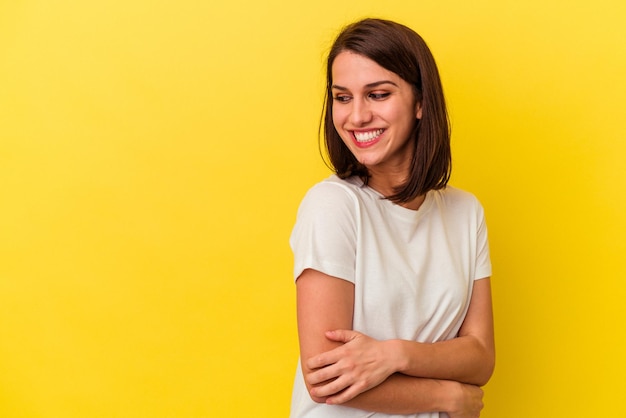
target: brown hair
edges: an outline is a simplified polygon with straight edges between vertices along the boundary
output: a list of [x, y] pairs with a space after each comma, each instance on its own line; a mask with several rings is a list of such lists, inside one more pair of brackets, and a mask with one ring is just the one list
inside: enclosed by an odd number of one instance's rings
[[348, 51], [359, 54], [372, 60], [382, 67], [396, 74], [413, 86], [415, 95], [422, 107], [422, 118], [418, 120], [411, 135], [414, 139], [414, 152], [407, 181], [396, 189], [395, 194], [386, 197], [396, 203], [405, 203], [429, 191], [444, 188], [449, 180], [451, 171], [450, 128], [442, 87], [435, 61], [428, 47], [422, 38], [410, 28], [392, 21], [368, 18], [354, 23], [344, 28], [336, 39], [330, 50], [327, 61], [327, 77], [326, 96], [320, 124], [320, 131], [323, 120], [325, 144], [332, 167], [340, 179], [358, 175], [367, 183], [369, 176], [367, 168], [359, 163], [344, 143], [334, 127], [332, 116], [333, 97], [331, 92], [332, 80], [332, 66], [335, 59], [341, 52]]

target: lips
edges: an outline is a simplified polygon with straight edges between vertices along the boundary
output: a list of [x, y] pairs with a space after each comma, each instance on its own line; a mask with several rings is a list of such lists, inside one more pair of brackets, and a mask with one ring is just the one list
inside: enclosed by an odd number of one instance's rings
[[363, 131], [358, 132], [353, 130], [353, 134], [356, 141], [357, 145], [361, 146], [365, 146], [370, 145], [377, 141], [382, 133], [384, 132], [384, 129], [375, 129], [377, 130]]

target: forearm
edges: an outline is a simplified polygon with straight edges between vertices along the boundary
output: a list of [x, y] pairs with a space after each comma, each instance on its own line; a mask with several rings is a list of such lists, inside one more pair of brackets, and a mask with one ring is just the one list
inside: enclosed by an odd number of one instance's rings
[[401, 374], [394, 374], [381, 384], [355, 397], [342, 405], [372, 412], [379, 412], [389, 414], [410, 414], [426, 412], [443, 412], [450, 411], [453, 407], [455, 399], [453, 395], [456, 382], [420, 378], [408, 376]]
[[402, 340], [395, 340], [391, 342], [398, 354], [394, 357], [399, 359], [398, 372], [408, 375], [427, 378], [451, 380], [481, 386], [487, 383], [493, 372], [495, 361], [495, 355], [492, 346], [487, 345], [472, 336], [463, 336], [451, 340], [428, 344]]
[[470, 304], [466, 317], [457, 338], [430, 344], [425, 344], [409, 341], [391, 340], [392, 358], [397, 359], [399, 363], [394, 370], [413, 376], [440, 379], [447, 379], [481, 386], [487, 383], [493, 372], [495, 361], [495, 350], [490, 283], [489, 277], [475, 282]]

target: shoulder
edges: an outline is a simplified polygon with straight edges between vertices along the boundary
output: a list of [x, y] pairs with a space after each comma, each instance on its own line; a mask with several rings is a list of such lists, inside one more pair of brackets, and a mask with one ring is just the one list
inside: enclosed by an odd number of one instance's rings
[[465, 204], [480, 204], [478, 200], [475, 195], [470, 192], [461, 189], [453, 186], [446, 186], [445, 188], [437, 191], [436, 192], [440, 197], [444, 201], [452, 203]]
[[358, 205], [353, 189], [349, 182], [332, 177], [315, 185], [307, 192], [300, 205], [290, 239], [290, 243], [295, 258], [294, 277], [298, 277], [307, 267], [335, 277], [343, 278], [350, 281], [354, 281], [354, 256], [356, 252]]
[[294, 230], [295, 235], [301, 234], [321, 237], [326, 236], [336, 237], [336, 235], [353, 236], [356, 232], [360, 210], [359, 198], [357, 194], [361, 192], [357, 181], [353, 179], [342, 180], [335, 176], [332, 176], [315, 185], [307, 192], [298, 208]]
[[308, 208], [323, 209], [337, 209], [341, 207], [348, 208], [354, 208], [358, 200], [357, 196], [360, 192], [360, 187], [357, 181], [353, 179], [339, 179], [335, 174], [316, 184], [307, 191], [300, 205], [299, 212]]
[[433, 191], [435, 199], [440, 208], [445, 208], [456, 213], [475, 214], [482, 216], [483, 212], [483, 208], [480, 202], [475, 195], [467, 191], [451, 186], [446, 186], [444, 189]]

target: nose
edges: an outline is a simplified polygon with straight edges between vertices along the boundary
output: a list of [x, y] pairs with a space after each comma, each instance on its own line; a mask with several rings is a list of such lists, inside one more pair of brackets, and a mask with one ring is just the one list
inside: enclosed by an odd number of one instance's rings
[[367, 102], [364, 100], [360, 100], [354, 99], [352, 103], [353, 105], [351, 109], [350, 116], [350, 122], [355, 126], [362, 126], [366, 124], [371, 121], [372, 117], [372, 113]]

